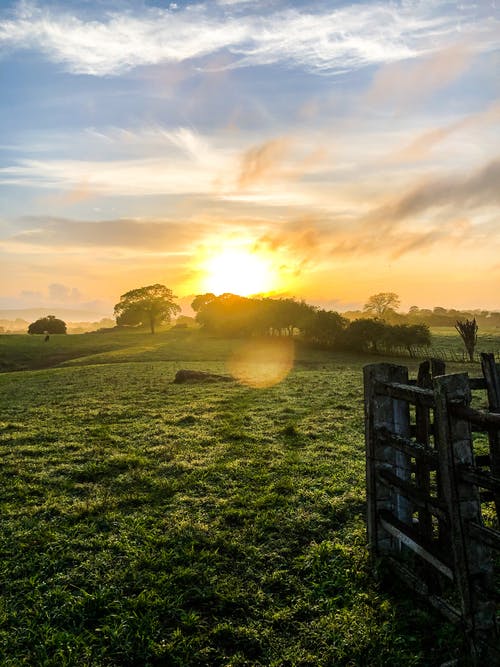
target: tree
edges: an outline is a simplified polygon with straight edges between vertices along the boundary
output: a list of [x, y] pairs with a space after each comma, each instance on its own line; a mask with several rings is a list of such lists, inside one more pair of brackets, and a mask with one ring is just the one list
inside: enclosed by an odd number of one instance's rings
[[315, 311], [315, 308], [302, 301], [297, 301], [293, 298], [286, 298], [274, 299], [266, 298], [261, 301], [262, 307], [266, 308], [266, 314], [267, 326], [272, 334], [294, 336], [295, 330], [303, 330], [305, 325]]
[[478, 326], [474, 317], [473, 320], [457, 321], [455, 327], [462, 339], [467, 352], [468, 353], [470, 362], [474, 362], [474, 353], [477, 342], [477, 336]]
[[393, 315], [398, 307], [400, 306], [400, 298], [396, 293], [390, 292], [383, 292], [370, 296], [363, 308], [363, 311], [376, 317], [382, 319], [386, 319], [388, 315]]
[[406, 348], [410, 357], [415, 356], [415, 347], [429, 346], [431, 343], [431, 336], [429, 328], [426, 324], [400, 324], [392, 326], [388, 325], [385, 338], [386, 343], [389, 348], [401, 346]]
[[28, 334], [42, 334], [46, 333], [51, 334], [67, 334], [66, 323], [53, 315], [49, 315], [39, 319], [29, 325], [28, 330]]
[[191, 304], [191, 308], [197, 313], [201, 311], [204, 307], [217, 298], [214, 293], [204, 293], [206, 294], [197, 295], [194, 299]]
[[334, 346], [347, 324], [347, 320], [338, 313], [334, 311], [316, 310], [312, 310], [303, 328], [305, 338], [309, 341], [325, 347], [330, 347]]
[[387, 326], [382, 320], [362, 318], [351, 322], [346, 330], [344, 330], [342, 338], [346, 347], [357, 350], [366, 351], [371, 351], [375, 353], [379, 352], [379, 345], [383, 344], [387, 330]]
[[172, 300], [176, 298], [170, 289], [160, 284], [155, 284], [149, 286], [138, 288], [121, 295], [119, 303], [115, 305], [114, 309], [117, 325], [131, 325], [148, 324], [152, 333], [154, 335], [156, 326], [162, 323], [170, 321], [172, 315], [177, 314], [182, 309]]

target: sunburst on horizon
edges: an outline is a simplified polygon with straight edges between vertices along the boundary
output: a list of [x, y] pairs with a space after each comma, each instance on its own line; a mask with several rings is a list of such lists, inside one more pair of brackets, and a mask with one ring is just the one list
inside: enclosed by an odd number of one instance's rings
[[225, 293], [233, 293], [242, 296], [249, 296], [257, 294], [264, 294], [272, 292], [277, 287], [277, 277], [270, 260], [260, 253], [243, 248], [235, 247], [229, 247], [209, 255], [202, 265], [203, 278], [200, 280], [204, 291], [219, 295]]

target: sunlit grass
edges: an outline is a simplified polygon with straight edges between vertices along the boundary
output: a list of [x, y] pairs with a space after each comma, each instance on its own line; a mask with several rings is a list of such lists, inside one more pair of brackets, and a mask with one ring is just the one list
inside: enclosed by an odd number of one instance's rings
[[177, 385], [172, 382], [179, 367], [227, 373], [227, 360], [241, 349], [241, 342], [206, 338], [198, 332], [170, 332], [158, 334], [54, 336], [45, 347], [40, 337], [1, 337], [5, 363], [18, 367], [61, 362], [57, 368], [0, 374], [1, 513], [2, 599], [0, 610], [0, 652], [2, 664], [63, 665], [438, 665], [460, 648], [460, 638], [402, 591], [393, 597], [379, 589], [369, 570], [365, 542], [362, 365], [381, 358], [348, 356], [297, 347], [292, 372], [275, 386], [258, 389], [236, 383]]
[[[222, 373], [234, 342], [196, 339], [186, 332], [183, 337], [142, 335], [108, 339], [116, 349], [98, 352], [102, 337], [66, 337], [60, 347], [76, 356], [65, 367], [0, 375], [0, 431], [2, 495], [0, 645], [2, 665], [438, 665], [460, 648], [460, 639], [403, 593], [393, 597], [379, 589], [368, 567], [364, 521], [364, 459], [361, 367], [366, 360], [299, 349], [294, 370], [280, 384], [262, 390], [233, 383], [178, 386], [171, 381], [180, 366]], [[84, 365], [85, 353], [101, 355], [87, 358], [100, 364]]]

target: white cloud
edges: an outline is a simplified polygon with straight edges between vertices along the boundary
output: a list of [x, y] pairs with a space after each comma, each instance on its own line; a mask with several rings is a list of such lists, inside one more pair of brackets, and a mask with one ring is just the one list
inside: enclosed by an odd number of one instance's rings
[[107, 14], [97, 20], [88, 20], [65, 11], [27, 4], [20, 5], [14, 17], [0, 20], [0, 45], [5, 49], [37, 49], [52, 61], [63, 64], [70, 72], [100, 76], [117, 74], [138, 66], [182, 61], [227, 50], [234, 55], [230, 67], [260, 64], [285, 63], [319, 72], [337, 72], [373, 64], [389, 63], [428, 53], [473, 33], [481, 33], [481, 49], [491, 49], [500, 21], [492, 17], [474, 17], [472, 8], [464, 7], [446, 15], [449, 2], [421, 2], [396, 4], [369, 2], [333, 9], [327, 3], [323, 10], [314, 12], [284, 9], [265, 14], [256, 11], [235, 14], [225, 10], [223, 5], [196, 5], [174, 10], [155, 8], [145, 9], [141, 14], [128, 12]]

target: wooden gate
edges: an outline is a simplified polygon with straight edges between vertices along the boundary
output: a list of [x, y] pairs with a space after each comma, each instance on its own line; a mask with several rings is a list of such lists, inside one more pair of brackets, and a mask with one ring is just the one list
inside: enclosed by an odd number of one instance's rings
[[[469, 647], [469, 663], [473, 665], [500, 665], [500, 650], [497, 613], [498, 590], [495, 583], [500, 546], [499, 518], [500, 506], [500, 366], [496, 364], [492, 354], [482, 354], [483, 378], [471, 378], [465, 373], [444, 375], [444, 363], [435, 360], [421, 364], [417, 380], [409, 380], [407, 367], [385, 364], [368, 365], [364, 370], [365, 395], [367, 505], [367, 526], [370, 549], [374, 558], [382, 558], [408, 586], [424, 597], [451, 621], [462, 625]], [[487, 389], [487, 410], [471, 407], [479, 400]]]

